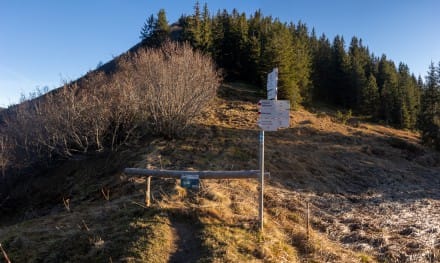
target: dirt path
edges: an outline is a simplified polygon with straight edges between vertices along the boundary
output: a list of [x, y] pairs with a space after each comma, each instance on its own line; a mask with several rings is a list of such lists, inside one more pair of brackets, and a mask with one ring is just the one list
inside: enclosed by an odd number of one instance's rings
[[174, 239], [173, 246], [170, 252], [171, 256], [169, 262], [175, 263], [186, 262], [197, 262], [201, 258], [202, 254], [202, 246], [201, 241], [198, 236], [199, 230], [196, 225], [186, 221], [171, 220], [172, 228]]

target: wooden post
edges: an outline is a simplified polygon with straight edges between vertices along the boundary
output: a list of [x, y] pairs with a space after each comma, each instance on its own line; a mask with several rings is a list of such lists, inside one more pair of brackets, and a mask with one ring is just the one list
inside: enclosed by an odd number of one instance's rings
[[11, 263], [10, 259], [9, 259], [7, 254], [5, 250], [3, 248], [0, 242], [0, 249], [3, 255], [3, 256], [5, 259], [7, 263]]
[[146, 189], [145, 198], [145, 203], [148, 208], [150, 205], [150, 201], [151, 193], [150, 189], [151, 185], [151, 176], [148, 176], [147, 179]]
[[125, 168], [124, 173], [128, 175], [143, 175], [147, 177], [145, 196], [145, 203], [146, 207], [150, 207], [151, 189], [150, 191], [151, 183], [151, 177], [154, 176], [160, 178], [180, 178], [184, 175], [199, 175], [199, 179], [259, 179], [260, 184], [259, 199], [259, 220], [260, 230], [263, 231], [263, 208], [264, 180], [264, 176], [269, 176], [270, 173], [264, 171], [264, 131], [261, 131], [260, 138], [260, 164], [261, 170], [252, 170], [230, 171], [189, 171], [167, 170], [154, 170], [138, 168]]
[[307, 239], [309, 242], [310, 234], [310, 217], [309, 202], [307, 202], [306, 205], [306, 210], [307, 208], [306, 215], [306, 223]]
[[[258, 179], [260, 175], [260, 170], [251, 170], [229, 171], [196, 171], [162, 170], [154, 170], [138, 168], [125, 168], [124, 173], [128, 175], [138, 175], [153, 176], [159, 178], [174, 178], [179, 179], [183, 175], [191, 175], [198, 174], [200, 179], [253, 179], [251, 178]], [[265, 171], [265, 176], [269, 176], [269, 173]]]

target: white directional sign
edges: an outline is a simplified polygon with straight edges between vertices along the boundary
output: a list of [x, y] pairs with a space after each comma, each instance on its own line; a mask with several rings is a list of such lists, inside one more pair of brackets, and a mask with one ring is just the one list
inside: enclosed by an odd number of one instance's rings
[[280, 128], [285, 128], [289, 127], [287, 121], [279, 119], [261, 119], [257, 121], [258, 126], [263, 130], [266, 131], [276, 131]]
[[267, 83], [267, 99], [269, 100], [273, 100], [277, 98], [277, 91], [278, 73], [278, 68], [274, 68], [273, 71], [268, 74]]
[[260, 128], [265, 131], [277, 131], [279, 127], [278, 121], [277, 120], [273, 120], [267, 119], [269, 120], [258, 120], [258, 122], [257, 123]]
[[290, 102], [287, 100], [260, 100], [258, 104], [259, 110], [259, 115], [258, 126], [266, 131], [274, 131], [278, 129], [278, 128], [289, 127], [290, 117]]
[[290, 102], [287, 100], [260, 100], [258, 105], [259, 107], [259, 114], [261, 119], [274, 119], [285, 118], [289, 117], [290, 107]]

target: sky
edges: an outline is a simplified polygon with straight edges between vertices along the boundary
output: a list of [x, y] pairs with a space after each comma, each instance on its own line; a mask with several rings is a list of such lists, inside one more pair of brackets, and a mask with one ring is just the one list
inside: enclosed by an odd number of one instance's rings
[[[170, 23], [177, 21], [182, 14], [192, 14], [195, 1], [178, 0], [18, 0], [0, 0], [0, 107], [6, 107], [19, 102], [21, 96], [45, 87], [52, 89], [59, 87], [63, 82], [74, 80], [95, 68], [100, 62], [104, 63], [124, 52], [139, 42], [140, 30], [147, 17], [163, 8]], [[384, 54], [396, 63], [404, 62], [416, 76], [425, 76], [431, 62], [440, 63], [440, 1], [436, 0], [286, 0], [217, 0], [198, 1], [202, 6], [206, 2], [212, 15], [222, 8], [230, 11], [234, 8], [249, 15], [260, 8], [264, 15], [270, 15], [284, 22], [304, 22], [310, 29], [314, 28], [318, 36], [324, 33], [331, 41], [337, 35], [342, 35], [348, 45], [352, 36], [361, 38], [370, 51], [377, 56]]]

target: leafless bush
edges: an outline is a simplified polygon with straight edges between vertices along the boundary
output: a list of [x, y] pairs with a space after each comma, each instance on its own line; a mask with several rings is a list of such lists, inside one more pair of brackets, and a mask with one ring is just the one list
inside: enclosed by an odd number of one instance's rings
[[136, 139], [144, 135], [146, 131], [148, 117], [147, 106], [146, 108], [147, 102], [143, 100], [144, 96], [137, 88], [136, 78], [134, 78], [135, 72], [128, 69], [122, 60], [121, 62], [120, 69], [114, 74], [105, 89], [107, 100], [112, 102], [108, 105], [109, 111], [109, 117], [110, 125], [108, 131], [108, 143], [113, 150], [116, 150], [119, 146]]
[[148, 49], [142, 50], [136, 53], [133, 59], [133, 64], [136, 65], [137, 82], [147, 104], [151, 127], [155, 133], [164, 135], [169, 137], [173, 137], [186, 128], [193, 119], [211, 100], [215, 95], [220, 82], [220, 77], [211, 58], [197, 51], [194, 51], [189, 44], [181, 44], [173, 42], [167, 42], [159, 49]]
[[39, 115], [35, 114], [38, 105], [33, 105], [28, 101], [24, 101], [20, 104], [15, 106], [4, 119], [5, 125], [2, 132], [9, 142], [14, 144], [14, 146], [11, 150], [16, 159], [21, 161], [21, 164], [27, 163], [29, 156], [36, 158], [41, 155], [42, 147], [37, 142], [40, 135], [41, 127], [38, 119]]
[[119, 60], [115, 72], [110, 75], [100, 72], [90, 73], [84, 78], [72, 84], [66, 84], [59, 89], [43, 95], [38, 91], [20, 104], [10, 109], [10, 113], [5, 119], [0, 145], [0, 166], [3, 170], [8, 159], [5, 154], [6, 138], [15, 146], [9, 153], [25, 165], [42, 161], [49, 161], [54, 157], [70, 158], [80, 153], [98, 152], [107, 149], [116, 150], [121, 146], [142, 136], [148, 131], [170, 137], [175, 136], [185, 129], [191, 121], [210, 101], [215, 95], [220, 79], [210, 58], [192, 49], [189, 45], [167, 42], [159, 49], [143, 49], [134, 54], [128, 54]]
[[10, 146], [8, 143], [8, 139], [6, 136], [2, 135], [0, 135], [0, 165], [1, 173], [4, 177], [6, 168], [10, 161]]

